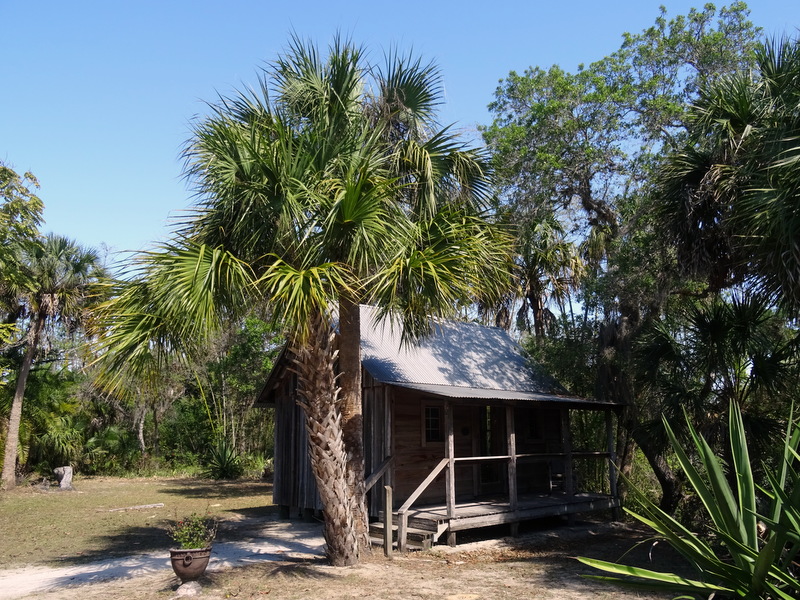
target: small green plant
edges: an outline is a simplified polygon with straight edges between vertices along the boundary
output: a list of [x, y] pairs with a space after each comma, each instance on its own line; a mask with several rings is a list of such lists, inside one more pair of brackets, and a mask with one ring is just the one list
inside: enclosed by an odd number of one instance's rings
[[[796, 469], [800, 456], [800, 428], [794, 426], [791, 414], [783, 448], [782, 458], [778, 473], [767, 471], [768, 486], [760, 487], [754, 481], [742, 417], [737, 405], [732, 402], [729, 413], [729, 427], [732, 461], [730, 478], [736, 481], [732, 486], [721, 462], [703, 437], [689, 423], [689, 430], [701, 465], [697, 468], [665, 420], [665, 426], [677, 459], [713, 524], [706, 535], [698, 535], [661, 510], [640, 491], [630, 488], [639, 501], [641, 514], [628, 511], [633, 516], [650, 527], [682, 555], [697, 571], [697, 579], [691, 579], [667, 572], [660, 572], [587, 558], [578, 558], [583, 563], [616, 575], [612, 577], [587, 576], [596, 579], [637, 588], [654, 589], [680, 593], [680, 599], [737, 598], [749, 600], [792, 600], [800, 597], [799, 565], [800, 553], [800, 476]], [[765, 511], [757, 510], [759, 490], [763, 496]]]
[[207, 515], [203, 516], [193, 512], [190, 516], [175, 521], [167, 530], [170, 537], [177, 545], [178, 549], [192, 549], [205, 548], [210, 546], [216, 534], [218, 525], [218, 521], [214, 518]]
[[236, 479], [242, 476], [244, 472], [244, 468], [241, 460], [238, 454], [229, 442], [224, 439], [220, 439], [215, 446], [211, 447], [205, 468], [203, 472], [203, 476], [213, 479]]

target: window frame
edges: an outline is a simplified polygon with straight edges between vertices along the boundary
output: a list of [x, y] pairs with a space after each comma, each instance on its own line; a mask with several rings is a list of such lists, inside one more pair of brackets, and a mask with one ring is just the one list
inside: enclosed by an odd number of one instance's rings
[[[421, 443], [422, 447], [426, 447], [430, 445], [443, 445], [445, 441], [444, 420], [444, 406], [442, 402], [423, 399], [421, 403]], [[429, 425], [434, 418], [438, 421], [438, 428]], [[428, 436], [435, 431], [436, 431], [436, 436]]]

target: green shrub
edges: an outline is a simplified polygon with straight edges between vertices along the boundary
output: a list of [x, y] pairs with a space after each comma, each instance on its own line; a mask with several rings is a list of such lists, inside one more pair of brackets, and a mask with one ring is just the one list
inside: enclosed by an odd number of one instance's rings
[[244, 472], [242, 461], [237, 453], [227, 440], [221, 439], [215, 445], [211, 447], [203, 473], [204, 476], [213, 479], [235, 479], [241, 477]]
[[216, 534], [218, 521], [212, 517], [199, 515], [193, 512], [190, 516], [175, 521], [168, 529], [168, 534], [180, 549], [192, 549], [205, 548], [210, 546]]

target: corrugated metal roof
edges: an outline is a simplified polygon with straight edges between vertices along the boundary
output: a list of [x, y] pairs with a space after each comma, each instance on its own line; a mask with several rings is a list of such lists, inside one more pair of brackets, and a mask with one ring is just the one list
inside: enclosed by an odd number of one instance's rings
[[471, 323], [446, 321], [435, 324], [433, 334], [414, 345], [403, 345], [401, 341], [401, 324], [387, 320], [376, 322], [376, 311], [371, 306], [361, 306], [361, 332], [362, 364], [372, 377], [381, 382], [446, 397], [461, 398], [574, 402], [592, 402], [570, 396], [566, 389], [552, 378], [535, 370], [525, 359], [520, 348], [503, 329]]

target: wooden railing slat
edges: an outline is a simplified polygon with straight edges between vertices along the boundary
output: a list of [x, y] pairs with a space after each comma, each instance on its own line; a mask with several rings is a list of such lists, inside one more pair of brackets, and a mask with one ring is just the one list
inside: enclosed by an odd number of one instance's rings
[[407, 511], [410, 507], [419, 497], [442, 470], [447, 466], [449, 462], [447, 458], [443, 458], [437, 465], [428, 475], [426, 478], [408, 498], [404, 504], [398, 509], [398, 513]]
[[383, 461], [376, 471], [366, 478], [365, 483], [365, 492], [368, 492], [379, 480], [385, 473], [394, 460], [394, 456], [389, 456]]

